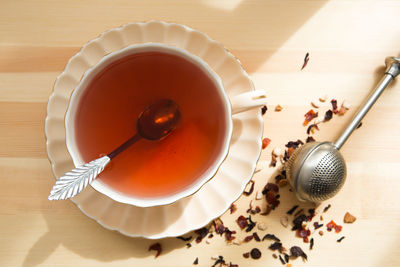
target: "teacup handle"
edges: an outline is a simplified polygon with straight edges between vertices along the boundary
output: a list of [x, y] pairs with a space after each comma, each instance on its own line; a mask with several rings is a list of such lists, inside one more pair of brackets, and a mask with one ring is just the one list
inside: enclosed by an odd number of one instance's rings
[[232, 114], [236, 114], [242, 112], [255, 108], [261, 107], [267, 104], [266, 97], [266, 92], [263, 90], [257, 90], [255, 91], [251, 91], [247, 92], [231, 97]]

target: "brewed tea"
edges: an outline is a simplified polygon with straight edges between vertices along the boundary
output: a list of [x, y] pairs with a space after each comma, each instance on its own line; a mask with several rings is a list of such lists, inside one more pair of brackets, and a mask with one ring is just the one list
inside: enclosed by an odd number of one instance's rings
[[142, 52], [126, 56], [113, 62], [100, 71], [90, 83], [80, 101], [76, 117], [76, 142], [82, 159], [87, 162], [110, 152], [136, 133], [136, 121], [140, 113], [145, 107], [162, 98], [172, 99], [179, 105], [182, 116], [180, 124], [167, 138], [157, 141], [141, 140], [113, 159], [97, 179], [123, 194], [146, 198], [167, 196], [189, 188], [210, 167], [221, 152], [227, 133], [225, 118], [224, 101], [214, 83], [204, 71], [192, 62], [180, 56], [162, 52], [153, 52]]

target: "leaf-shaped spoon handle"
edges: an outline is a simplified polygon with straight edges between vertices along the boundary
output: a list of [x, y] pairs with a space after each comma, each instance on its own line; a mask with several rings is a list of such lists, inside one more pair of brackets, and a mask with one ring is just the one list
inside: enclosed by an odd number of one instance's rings
[[76, 195], [79, 193], [98, 176], [99, 172], [100, 174], [111, 160], [108, 156], [104, 156], [76, 168], [71, 171], [66, 173], [58, 180], [56, 182], [52, 189], [48, 198], [50, 200], [56, 200], [67, 199]]

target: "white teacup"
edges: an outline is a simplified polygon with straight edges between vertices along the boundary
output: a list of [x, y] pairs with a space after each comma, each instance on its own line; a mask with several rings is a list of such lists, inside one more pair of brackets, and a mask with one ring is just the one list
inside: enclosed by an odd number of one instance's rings
[[[126, 56], [138, 53], [153, 51], [171, 54], [179, 56], [193, 63], [207, 74], [210, 79], [214, 84], [219, 96], [224, 104], [225, 118], [225, 136], [222, 148], [212, 164], [189, 187], [172, 195], [152, 198], [145, 198], [126, 194], [118, 191], [99, 180], [95, 180], [90, 184], [94, 189], [116, 201], [141, 207], [146, 207], [169, 204], [194, 193], [203, 185], [214, 176], [222, 162], [223, 162], [228, 152], [233, 129], [232, 115], [241, 112], [264, 105], [266, 97], [264, 91], [260, 90], [248, 92], [229, 98], [226, 94], [220, 78], [203, 60], [196, 56], [189, 53], [185, 50], [178, 48], [157, 43], [147, 43], [143, 44], [132, 45], [107, 55], [85, 73], [80, 82], [72, 94], [65, 118], [66, 138], [66, 144], [75, 166], [81, 166], [87, 162], [84, 162], [77, 146], [75, 131], [75, 120], [80, 101], [86, 89], [94, 77], [102, 70], [111, 63]], [[104, 153], [108, 153], [112, 151], [104, 151]]]

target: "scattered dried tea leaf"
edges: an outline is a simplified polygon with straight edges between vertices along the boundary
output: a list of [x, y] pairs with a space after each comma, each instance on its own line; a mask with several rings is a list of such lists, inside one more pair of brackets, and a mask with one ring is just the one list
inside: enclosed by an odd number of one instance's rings
[[277, 259], [278, 257], [274, 252], [272, 255], [273, 258]]
[[162, 247], [160, 243], [155, 243], [151, 245], [150, 245], [148, 249], [148, 251], [155, 250], [153, 251], [157, 251], [156, 252], [155, 258], [156, 258], [160, 255], [162, 251]]
[[204, 237], [206, 237], [209, 232], [209, 229], [205, 227], [202, 228], [194, 231], [198, 235], [195, 241], [197, 242], [195, 243], [200, 243]]
[[324, 121], [328, 121], [332, 119], [333, 115], [333, 114], [332, 110], [328, 110], [328, 112], [327, 110], [324, 117]]
[[199, 260], [198, 259], [196, 256], [195, 262], [194, 260], [193, 265], [198, 265]]
[[190, 248], [192, 246], [191, 243], [187, 243], [185, 244], [187, 248]]
[[346, 236], [341, 236], [343, 237], [340, 237], [337, 241], [339, 244], [345, 237]]
[[230, 207], [230, 214], [234, 213], [237, 209], [237, 208], [236, 204], [232, 203]]
[[282, 264], [285, 265], [286, 263], [282, 257], [280, 256], [282, 255], [279, 255], [279, 259]]
[[322, 227], [324, 225], [322, 224], [318, 224], [318, 222], [314, 222], [314, 224], [313, 225], [315, 230], [316, 230]]
[[305, 117], [305, 119], [303, 123], [303, 126], [307, 126], [310, 121], [315, 118], [318, 117], [318, 112], [316, 112], [312, 109], [310, 110], [304, 115]]
[[225, 259], [224, 261], [223, 256], [218, 256], [218, 260], [217, 258], [214, 264], [210, 267], [216, 267], [218, 263], [219, 264], [221, 264], [219, 265], [224, 264], [225, 264]]
[[356, 221], [356, 217], [351, 214], [348, 212], [347, 211], [344, 217], [344, 223], [354, 223]]
[[309, 249], [312, 250], [314, 245], [314, 238], [311, 238], [310, 241], [310, 245]]
[[360, 122], [357, 127], [356, 129], [358, 129], [362, 126], [362, 122]]
[[307, 256], [301, 248], [297, 246], [294, 246], [290, 248], [291, 256], [295, 257], [299, 257], [299, 256], [306, 260], [307, 260]]
[[260, 250], [256, 248], [253, 248], [250, 252], [250, 256], [254, 259], [258, 259], [260, 258], [262, 254]]
[[313, 134], [315, 133], [315, 130], [319, 130], [319, 129], [318, 125], [314, 123], [315, 124], [311, 124], [307, 129], [307, 134], [310, 135], [310, 133]]
[[252, 221], [251, 216], [250, 216], [246, 218], [248, 221], [248, 225], [245, 231], [248, 232], [249, 232], [256, 226], [256, 222]]
[[308, 217], [304, 214], [302, 214], [300, 215], [295, 218], [294, 218], [293, 222], [293, 226], [291, 230], [293, 231], [298, 229], [302, 229], [302, 226], [303, 222], [307, 222], [308, 221]]
[[315, 142], [316, 141], [312, 136], [308, 136], [306, 140], [306, 143]]
[[267, 229], [267, 225], [263, 222], [257, 224], [257, 228], [262, 231], [265, 231]]
[[264, 105], [261, 109], [262, 115], [264, 115], [268, 109], [266, 105]]
[[273, 234], [266, 234], [262, 239], [263, 242], [265, 239], [269, 240], [273, 240], [279, 242], [280, 242], [280, 239], [278, 238]]
[[277, 251], [281, 252], [283, 251], [283, 247], [281, 242], [275, 241], [277, 242], [272, 243], [269, 247], [269, 249], [274, 250], [272, 251], [279, 250]]
[[239, 265], [237, 264], [232, 264], [231, 261], [228, 267], [239, 267]]
[[296, 217], [304, 213], [304, 209], [301, 209], [297, 211], [294, 215], [294, 217]]
[[255, 240], [258, 242], [262, 241], [261, 240], [257, 233], [255, 232], [253, 232], [254, 241]]
[[330, 209], [331, 205], [332, 204], [328, 204], [323, 210], [324, 213], [328, 211]]
[[289, 215], [292, 215], [294, 212], [299, 206], [298, 205], [294, 205], [291, 209], [287, 211], [288, 216]]
[[185, 237], [181, 236], [179, 236], [176, 238], [186, 242], [191, 240], [192, 238], [192, 236]]
[[286, 228], [288, 226], [289, 222], [289, 220], [287, 216], [283, 216], [280, 218], [280, 222], [282, 226]]
[[282, 106], [278, 104], [275, 108], [275, 111], [278, 112], [282, 111], [283, 107]]
[[247, 196], [248, 196], [252, 194], [254, 190], [254, 184], [255, 184], [254, 180], [250, 180], [246, 187], [245, 191], [242, 193]]
[[337, 100], [333, 99], [331, 101], [332, 106], [332, 110], [334, 114], [337, 114], [338, 113], [337, 106]]
[[305, 56], [303, 64], [301, 68], [302, 71], [307, 65], [309, 60], [309, 53], [307, 52]]
[[267, 138], [263, 138], [262, 143], [262, 149], [264, 149], [270, 144], [271, 140], [272, 139]]
[[284, 254], [284, 258], [286, 263], [290, 262], [289, 261], [289, 255], [285, 253]]
[[245, 258], [249, 258], [250, 256], [250, 252], [245, 252], [247, 253], [243, 253], [243, 257]]

